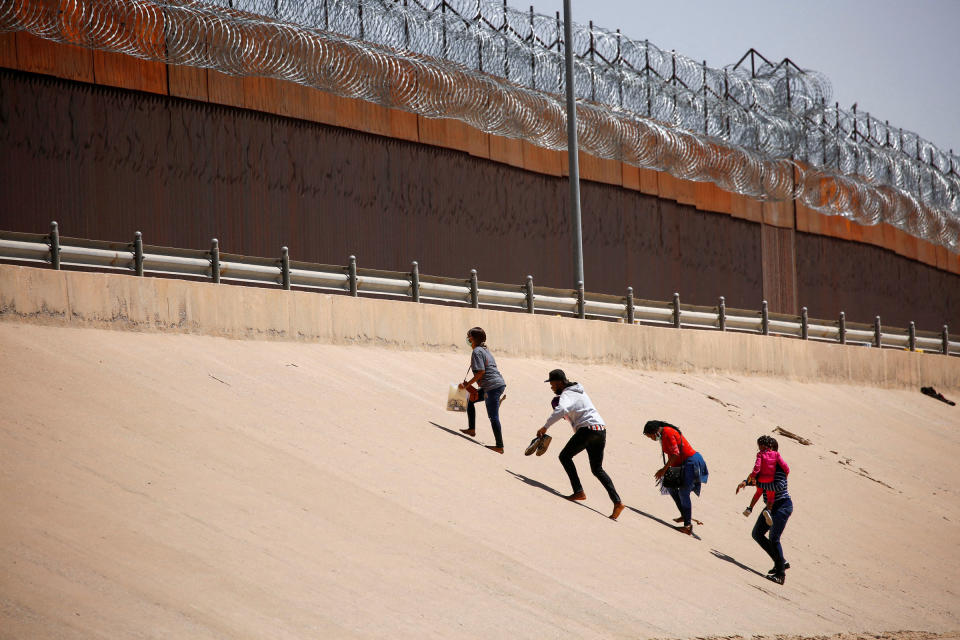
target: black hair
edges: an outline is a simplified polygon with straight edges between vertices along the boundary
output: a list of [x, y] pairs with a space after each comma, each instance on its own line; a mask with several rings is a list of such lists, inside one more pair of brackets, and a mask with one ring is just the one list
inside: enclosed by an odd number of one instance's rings
[[479, 345], [484, 345], [486, 340], [486, 334], [484, 330], [480, 327], [474, 327], [469, 329], [467, 333], [468, 335], [478, 342]]
[[649, 420], [645, 425], [643, 431], [644, 435], [653, 434], [663, 427], [669, 427], [675, 430], [679, 433], [682, 433], [680, 429], [669, 423], [658, 420]]
[[772, 436], [766, 435], [761, 435], [757, 440], [757, 446], [764, 446], [775, 451], [777, 450], [776, 447], [778, 446], [776, 440]]

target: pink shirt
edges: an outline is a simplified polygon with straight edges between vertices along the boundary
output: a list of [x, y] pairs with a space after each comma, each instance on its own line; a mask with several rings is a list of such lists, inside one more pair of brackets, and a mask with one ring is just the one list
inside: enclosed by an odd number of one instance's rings
[[789, 467], [778, 451], [768, 450], [758, 452], [756, 462], [752, 474], [758, 482], [773, 482], [775, 471], [778, 464], [783, 468], [784, 472], [789, 474]]

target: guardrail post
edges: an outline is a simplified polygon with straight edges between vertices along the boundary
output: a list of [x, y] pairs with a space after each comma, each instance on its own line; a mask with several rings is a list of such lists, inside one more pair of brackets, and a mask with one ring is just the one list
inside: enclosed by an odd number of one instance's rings
[[420, 284], [419, 267], [417, 261], [412, 261], [411, 280], [411, 294], [413, 302], [418, 303], [420, 302]]
[[350, 295], [354, 297], [358, 296], [357, 266], [356, 257], [352, 254], [349, 258], [348, 274]]
[[718, 303], [718, 324], [721, 331], [726, 331], [726, 320], [725, 297], [720, 295]]
[[532, 275], [528, 275], [526, 279], [525, 290], [526, 288], [526, 303], [527, 311], [530, 315], [535, 313], [535, 302], [533, 278]]
[[626, 308], [626, 315], [627, 323], [631, 325], [635, 324], [635, 309], [633, 289], [632, 287], [627, 287]]
[[801, 339], [806, 340], [808, 339], [808, 309], [804, 306], [801, 310]]
[[672, 304], [673, 308], [673, 327], [679, 329], [681, 325], [680, 320], [680, 300], [679, 293], [675, 292], [673, 295], [673, 300]]
[[769, 321], [768, 302], [765, 300], [762, 301], [761, 318], [761, 331], [762, 335], [769, 335]]
[[949, 355], [949, 336], [948, 325], [944, 323], [942, 331], [942, 340], [941, 338], [942, 346], [942, 353], [945, 355]]
[[845, 314], [842, 310], [839, 316], [838, 337], [840, 344], [846, 344], [846, 333], [845, 318]]
[[211, 266], [211, 276], [214, 283], [220, 283], [220, 255], [218, 241], [217, 237], [211, 240], [210, 260]]
[[281, 249], [281, 265], [282, 285], [284, 290], [290, 290], [290, 277], [289, 254], [288, 246], [283, 246]]
[[584, 285], [583, 281], [577, 281], [577, 317], [581, 319], [585, 318], [585, 296]]
[[908, 329], [908, 345], [910, 351], [916, 351], [916, 334], [915, 323], [914, 321], [910, 321]]
[[476, 268], [471, 270], [470, 289], [471, 308], [479, 308], [479, 292], [477, 272]]
[[879, 315], [875, 317], [874, 328], [874, 347], [879, 348], [883, 347], [882, 346], [881, 319]]
[[58, 223], [54, 221], [51, 224], [51, 231], [49, 236], [50, 250], [50, 259], [53, 270], [60, 270], [60, 245]]
[[143, 268], [144, 258], [142, 240], [142, 234], [140, 231], [136, 231], [133, 245], [134, 249], [134, 268], [137, 276], [143, 276], [144, 272]]

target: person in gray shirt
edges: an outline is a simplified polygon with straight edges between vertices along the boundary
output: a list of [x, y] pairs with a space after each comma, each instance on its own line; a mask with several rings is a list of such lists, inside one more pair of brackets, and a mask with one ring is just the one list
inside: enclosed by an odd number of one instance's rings
[[475, 383], [478, 387], [475, 399], [472, 393], [467, 405], [468, 429], [460, 429], [465, 434], [475, 438], [476, 411], [475, 406], [476, 402], [484, 401], [495, 439], [495, 445], [488, 445], [487, 448], [502, 454], [504, 450], [501, 425], [499, 417], [499, 406], [503, 398], [506, 385], [493, 356], [485, 344], [486, 338], [485, 331], [479, 327], [473, 327], [467, 333], [467, 340], [472, 348], [470, 368], [474, 377], [461, 383], [459, 387], [472, 390]]

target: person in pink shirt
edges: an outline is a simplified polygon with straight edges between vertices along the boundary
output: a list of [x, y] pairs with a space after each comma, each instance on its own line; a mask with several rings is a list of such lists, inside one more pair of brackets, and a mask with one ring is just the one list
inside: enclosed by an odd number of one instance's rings
[[774, 450], [770, 441], [772, 437], [764, 435], [759, 438], [757, 442], [759, 450], [756, 459], [755, 465], [747, 480], [748, 485], [755, 483], [757, 488], [749, 506], [744, 510], [743, 515], [749, 517], [753, 508], [763, 493], [766, 505], [762, 514], [768, 525], [773, 525], [772, 516], [768, 507], [775, 502], [774, 475], [778, 465], [782, 468], [785, 474], [789, 474], [789, 467], [778, 451]]

